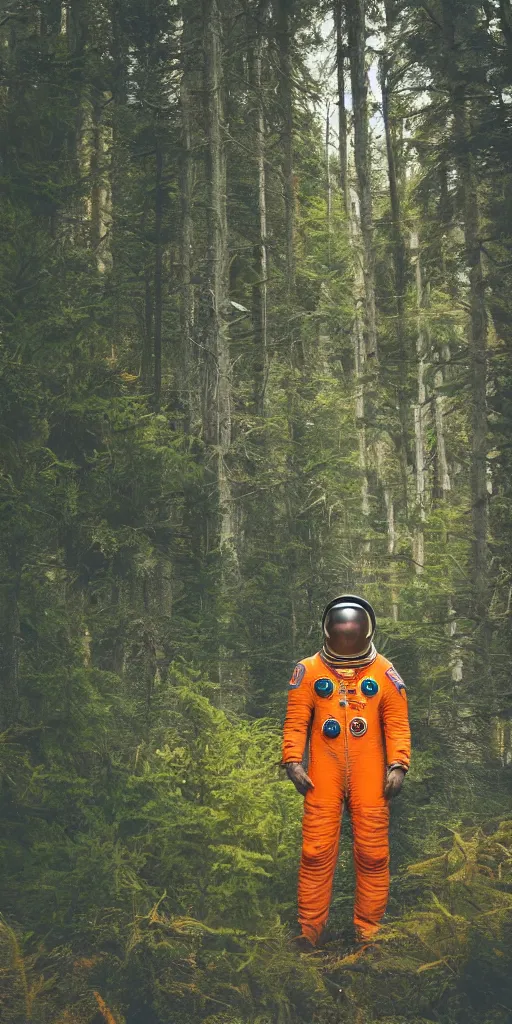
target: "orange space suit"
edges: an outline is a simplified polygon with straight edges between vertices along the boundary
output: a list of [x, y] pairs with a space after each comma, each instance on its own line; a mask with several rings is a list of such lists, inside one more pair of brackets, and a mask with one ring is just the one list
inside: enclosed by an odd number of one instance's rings
[[297, 664], [290, 682], [283, 740], [283, 764], [302, 761], [308, 736], [310, 743], [308, 774], [315, 787], [307, 790], [304, 803], [302, 856], [299, 873], [299, 922], [304, 936], [315, 945], [327, 921], [340, 834], [343, 806], [345, 800], [352, 820], [356, 882], [354, 921], [358, 937], [365, 940], [375, 934], [386, 907], [389, 888], [389, 846], [388, 839], [389, 805], [384, 793], [387, 767], [398, 765], [408, 770], [410, 755], [410, 733], [405, 685], [389, 660], [375, 652], [375, 659], [366, 667], [334, 669], [319, 653]]

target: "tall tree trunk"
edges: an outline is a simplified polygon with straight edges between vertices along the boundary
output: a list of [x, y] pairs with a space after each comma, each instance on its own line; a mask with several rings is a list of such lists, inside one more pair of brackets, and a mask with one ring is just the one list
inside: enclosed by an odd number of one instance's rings
[[382, 489], [386, 513], [387, 537], [387, 553], [389, 561], [389, 568], [388, 572], [390, 589], [391, 619], [396, 622], [399, 618], [399, 590], [397, 582], [397, 569], [395, 560], [396, 542], [395, 509], [392, 490], [389, 481], [389, 477], [386, 462], [386, 442], [382, 439], [375, 442], [375, 453], [377, 473]]
[[481, 236], [478, 187], [470, 149], [469, 103], [462, 87], [456, 87], [453, 95], [458, 157], [457, 163], [464, 230], [466, 264], [468, 268], [470, 317], [469, 322], [470, 387], [471, 393], [471, 461], [472, 547], [471, 573], [472, 579], [472, 613], [477, 623], [478, 639], [476, 643], [479, 665], [488, 667], [489, 617], [487, 450], [487, 345], [488, 323], [480, 241]]
[[91, 246], [96, 256], [97, 267], [100, 272], [104, 271], [105, 265], [101, 255], [100, 248], [105, 229], [104, 224], [105, 194], [103, 178], [103, 136], [102, 113], [102, 97], [98, 91], [94, 90], [92, 103], [91, 146], [90, 150], [89, 171], [91, 183], [90, 192], [90, 240]]
[[204, 48], [205, 107], [207, 143], [206, 156], [206, 186], [208, 191], [207, 214], [207, 281], [205, 293], [204, 357], [203, 410], [204, 436], [216, 465], [216, 485], [218, 505], [218, 528], [216, 540], [221, 550], [233, 544], [233, 526], [231, 492], [225, 462], [231, 443], [231, 372], [227, 318], [228, 286], [227, 216], [226, 205], [226, 165], [223, 135], [222, 70], [222, 22], [217, 0], [203, 0], [204, 30], [203, 44]]
[[336, 35], [336, 59], [337, 81], [338, 111], [338, 137], [339, 169], [340, 179], [339, 183], [346, 217], [349, 214], [348, 161], [347, 138], [348, 140], [347, 115], [345, 100], [345, 79], [346, 49], [344, 35], [343, 15], [344, 9], [343, 0], [335, 0], [334, 7], [334, 16]]
[[[445, 399], [441, 391], [448, 371], [440, 366], [435, 370], [432, 397], [432, 414], [435, 427], [436, 440], [434, 474], [432, 497], [434, 501], [443, 500], [451, 489], [450, 473], [447, 459], [445, 439], [444, 409]], [[439, 169], [439, 201], [438, 210], [443, 233], [449, 234], [453, 216], [452, 203], [448, 187], [448, 169], [446, 160], [442, 158]], [[445, 245], [440, 245], [440, 261], [444, 286], [447, 291], [455, 301], [457, 296], [453, 289], [454, 285], [452, 275], [448, 275], [445, 257]], [[441, 359], [447, 365], [450, 360], [450, 346], [445, 342], [432, 353], [434, 363]], [[425, 304], [430, 305], [430, 291], [428, 283], [425, 292]]]
[[354, 156], [358, 184], [360, 219], [364, 250], [365, 320], [365, 340], [366, 356], [376, 361], [378, 357], [376, 319], [375, 284], [374, 232], [371, 187], [371, 162], [370, 157], [367, 77], [365, 63], [366, 47], [365, 0], [347, 0], [346, 9], [349, 46], [354, 126]]
[[259, 10], [253, 54], [252, 78], [254, 111], [254, 126], [256, 153], [258, 198], [257, 202], [258, 214], [257, 232], [258, 237], [254, 253], [254, 267], [257, 280], [253, 288], [253, 318], [256, 348], [254, 364], [254, 384], [255, 408], [258, 415], [264, 415], [266, 386], [268, 370], [267, 331], [267, 279], [268, 273], [267, 240], [266, 176], [265, 155], [265, 122], [262, 85], [262, 71], [263, 39], [261, 25], [268, 4], [267, 0], [263, 0]]
[[365, 369], [367, 350], [365, 343], [365, 257], [360, 226], [360, 204], [358, 195], [350, 190], [348, 171], [348, 156], [347, 141], [348, 137], [344, 79], [346, 52], [343, 34], [343, 6], [341, 0], [336, 0], [334, 7], [337, 47], [336, 51], [339, 117], [339, 143], [340, 185], [345, 210], [347, 214], [353, 265], [353, 282], [354, 316], [352, 334], [355, 388], [355, 420], [357, 429], [358, 449], [358, 460], [361, 483], [361, 508], [363, 528], [362, 550], [364, 558], [369, 555], [370, 547], [366, 532], [370, 509], [369, 499], [367, 444], [365, 414]]
[[501, 30], [505, 39], [509, 49], [512, 49], [512, 8], [510, 0], [499, 0], [499, 9], [500, 13], [499, 17]]
[[161, 128], [157, 120], [155, 127], [155, 257], [154, 284], [154, 406], [157, 412], [160, 408], [162, 379], [162, 288], [163, 246], [162, 234], [163, 224], [163, 179], [164, 159], [161, 132]]
[[[86, 75], [86, 53], [88, 30], [88, 24], [84, 0], [70, 0], [66, 22], [67, 32], [67, 44], [71, 68], [71, 95], [70, 100], [74, 114], [73, 121], [69, 120], [70, 127], [67, 136], [68, 159], [77, 185], [87, 176], [89, 169], [87, 164], [84, 141], [84, 121], [85, 117], [84, 86]], [[76, 238], [82, 234], [84, 220], [86, 215], [83, 191], [79, 189], [78, 196], [74, 201], [73, 215], [71, 219], [72, 227], [67, 229]], [[56, 210], [52, 220], [52, 235], [57, 235], [59, 214]]]
[[[453, 123], [458, 190], [457, 201], [463, 224], [465, 259], [468, 274], [469, 308], [468, 334], [470, 397], [471, 402], [470, 425], [471, 436], [470, 477], [472, 540], [470, 565], [469, 612], [475, 623], [472, 648], [472, 684], [476, 700], [482, 692], [482, 684], [490, 686], [489, 651], [491, 633], [489, 614], [488, 514], [487, 471], [487, 345], [488, 323], [480, 238], [481, 234], [478, 180], [471, 151], [472, 141], [472, 100], [467, 94], [460, 66], [461, 57], [460, 32], [466, 30], [466, 23], [456, 24], [453, 7], [448, 0], [443, 0], [442, 8], [446, 66], [450, 69], [448, 76]], [[475, 707], [468, 706], [466, 718], [471, 731], [471, 714]]]
[[[355, 417], [358, 440], [358, 458], [361, 481], [361, 508], [363, 524], [367, 524], [370, 510], [369, 501], [366, 427], [365, 418], [365, 371], [366, 353], [364, 341], [364, 308], [365, 296], [364, 273], [364, 256], [359, 227], [357, 194], [351, 194], [350, 199], [349, 225], [354, 271], [353, 293], [354, 297], [354, 318], [352, 330], [352, 338], [354, 361], [355, 393]], [[369, 554], [369, 541], [363, 536], [363, 550], [365, 555]]]
[[434, 500], [443, 500], [451, 489], [450, 475], [446, 451], [444, 417], [444, 395], [438, 391], [443, 386], [444, 376], [441, 370], [437, 369], [434, 376], [434, 392], [432, 396], [436, 442], [435, 475], [433, 493]]
[[407, 383], [409, 359], [405, 319], [406, 265], [406, 250], [403, 232], [400, 194], [397, 177], [397, 165], [393, 135], [390, 120], [390, 86], [389, 81], [394, 59], [382, 54], [379, 64], [379, 74], [381, 90], [383, 120], [385, 132], [392, 229], [392, 249], [393, 253], [395, 305], [396, 314], [395, 319], [397, 346], [400, 368], [397, 377], [397, 396], [400, 427], [399, 462], [401, 471], [402, 497], [406, 514], [408, 507], [408, 464], [412, 463], [409, 442]]
[[415, 467], [416, 487], [416, 502], [413, 541], [413, 558], [416, 574], [423, 571], [425, 558], [424, 549], [424, 524], [426, 515], [425, 502], [425, 440], [426, 392], [425, 378], [426, 362], [430, 349], [428, 333], [423, 324], [424, 290], [420, 257], [419, 232], [415, 229], [411, 232], [410, 243], [411, 255], [414, 265], [416, 289], [416, 302], [418, 314], [416, 345], [417, 367], [417, 400], [414, 406]]
[[194, 291], [191, 279], [192, 271], [193, 231], [192, 195], [194, 169], [192, 147], [192, 118], [193, 102], [192, 95], [193, 77], [192, 62], [193, 58], [192, 15], [186, 6], [183, 14], [182, 51], [182, 75], [180, 85], [180, 100], [182, 135], [180, 176], [181, 226], [180, 244], [181, 270], [180, 320], [181, 328], [181, 349], [178, 361], [178, 372], [181, 371], [181, 380], [176, 382], [176, 386], [183, 389], [182, 405], [185, 412], [186, 429], [188, 433], [193, 404], [192, 391], [192, 367], [195, 361], [192, 354], [194, 317]]
[[328, 249], [328, 268], [330, 268], [331, 262], [331, 231], [332, 209], [332, 194], [330, 168], [330, 105], [328, 102], [326, 113], [325, 144], [326, 178], [326, 194], [327, 229]]
[[282, 167], [285, 213], [286, 249], [286, 289], [289, 300], [294, 296], [296, 279], [295, 242], [295, 189], [293, 173], [293, 99], [291, 49], [291, 14], [294, 0], [274, 0], [274, 5], [279, 63], [278, 74], [278, 99], [282, 128]]
[[112, 58], [112, 134], [110, 172], [110, 189], [112, 209], [111, 222], [112, 290], [113, 315], [112, 360], [115, 360], [122, 343], [123, 280], [124, 276], [123, 255], [123, 184], [127, 168], [127, 156], [124, 135], [124, 122], [127, 100], [127, 50], [124, 29], [122, 0], [112, 0], [111, 26], [112, 36], [111, 42]]
[[[151, 253], [148, 253], [145, 259], [144, 272], [144, 323], [142, 335], [142, 342], [140, 364], [140, 377], [144, 388], [148, 393], [153, 389], [153, 342], [154, 334], [153, 330], [154, 308], [154, 262], [151, 258]], [[146, 230], [147, 215], [142, 216], [142, 231]]]
[[[361, 509], [363, 517], [363, 524], [367, 524], [370, 510], [369, 500], [366, 429], [365, 422], [365, 397], [363, 380], [365, 360], [365, 353], [361, 318], [356, 315], [353, 333], [355, 376], [356, 381], [355, 394], [355, 411], [356, 425], [358, 429], [358, 441], [359, 463], [361, 478]], [[364, 544], [366, 553], [370, 552], [366, 538]]]

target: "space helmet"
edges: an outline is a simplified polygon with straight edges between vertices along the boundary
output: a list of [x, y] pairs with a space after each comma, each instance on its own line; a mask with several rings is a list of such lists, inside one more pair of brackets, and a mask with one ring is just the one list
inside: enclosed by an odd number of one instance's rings
[[[327, 605], [322, 616], [322, 629], [325, 643], [330, 650], [335, 649], [336, 654], [342, 657], [356, 657], [366, 654], [371, 645], [376, 626], [376, 618], [374, 610], [370, 603], [363, 598], [356, 595], [343, 595], [330, 601]], [[336, 629], [337, 626], [345, 626], [345, 629]]]

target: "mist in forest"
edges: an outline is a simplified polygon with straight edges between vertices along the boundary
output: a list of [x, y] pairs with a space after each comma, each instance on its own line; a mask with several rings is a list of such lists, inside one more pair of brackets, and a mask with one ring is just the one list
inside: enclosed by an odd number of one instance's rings
[[[329, 0], [3, 0], [0, 13], [0, 432], [1, 485], [0, 664], [0, 1021], [7, 1024], [507, 1024], [512, 1020], [512, 632], [512, 9], [509, 0]], [[294, 949], [303, 802], [280, 765], [288, 685], [298, 662], [320, 650], [322, 610], [341, 594], [363, 595], [377, 612], [376, 647], [406, 682], [412, 734], [412, 766], [391, 809], [391, 891], [379, 944], [362, 952], [348, 938], [355, 892], [350, 820], [345, 818], [326, 943], [310, 954]]]

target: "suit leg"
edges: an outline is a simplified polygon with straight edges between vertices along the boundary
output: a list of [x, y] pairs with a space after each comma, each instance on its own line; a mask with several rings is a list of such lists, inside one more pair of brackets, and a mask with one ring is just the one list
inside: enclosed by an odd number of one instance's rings
[[303, 840], [298, 889], [299, 921], [303, 933], [314, 945], [318, 941], [328, 918], [334, 875], [337, 859], [342, 816], [342, 797], [338, 794], [328, 801], [315, 800], [314, 791], [309, 791], [305, 799], [302, 830]]
[[351, 805], [351, 816], [354, 842], [353, 850], [356, 878], [356, 890], [354, 914], [354, 922], [357, 932], [364, 938], [368, 938], [377, 932], [386, 908], [389, 892], [389, 807], [386, 801], [382, 806]]

